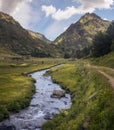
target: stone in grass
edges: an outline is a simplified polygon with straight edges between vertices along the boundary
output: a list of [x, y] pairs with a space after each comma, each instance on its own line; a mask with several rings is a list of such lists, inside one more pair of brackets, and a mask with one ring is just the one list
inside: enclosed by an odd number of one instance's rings
[[65, 92], [62, 90], [54, 90], [51, 96], [51, 98], [60, 98], [65, 97]]

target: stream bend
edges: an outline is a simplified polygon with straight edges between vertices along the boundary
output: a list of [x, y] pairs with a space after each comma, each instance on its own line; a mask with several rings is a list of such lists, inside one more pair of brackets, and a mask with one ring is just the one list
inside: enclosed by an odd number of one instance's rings
[[59, 98], [61, 99], [55, 98], [51, 98], [51, 96], [54, 90], [62, 90], [62, 88], [57, 84], [52, 82], [51, 76], [44, 76], [44, 75], [49, 69], [45, 69], [47, 70], [38, 71], [31, 74], [30, 74], [36, 81], [35, 85], [36, 89], [36, 93], [34, 94], [29, 107], [25, 109], [20, 111], [20, 112], [16, 114], [10, 115], [10, 118], [0, 123], [0, 130], [6, 130], [5, 127], [10, 128], [7, 130], [41, 130], [41, 128], [44, 122], [45, 122], [52, 119], [54, 114], [59, 114], [60, 110], [64, 109], [68, 109], [70, 108], [72, 103], [71, 104], [71, 99], [70, 94], [65, 94], [65, 97]]

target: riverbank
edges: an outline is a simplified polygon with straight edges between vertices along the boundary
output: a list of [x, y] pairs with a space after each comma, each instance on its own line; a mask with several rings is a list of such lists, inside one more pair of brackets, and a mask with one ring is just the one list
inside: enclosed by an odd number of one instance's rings
[[[23, 130], [21, 129], [32, 130], [41, 130], [39, 129], [43, 126], [41, 125], [48, 120], [50, 120], [52, 119], [54, 114], [59, 114], [59, 112], [63, 109], [68, 109], [70, 108], [72, 103], [71, 104], [71, 99], [69, 94], [64, 94], [64, 96], [60, 98], [52, 98], [51, 95], [52, 95], [54, 90], [59, 91], [65, 91], [57, 84], [53, 83], [50, 76], [48, 76], [44, 75], [48, 69], [40, 71], [38, 71], [31, 74], [30, 75], [36, 82], [35, 84], [36, 90], [35, 94], [34, 94], [30, 104], [26, 109], [20, 111], [19, 113], [10, 115], [9, 119], [4, 121], [0, 123], [0, 128], [2, 127], [6, 127], [6, 130], [10, 125], [13, 129], [13, 127], [17, 130]], [[57, 65], [56, 67], [53, 67], [50, 69], [58, 67]]]
[[64, 60], [62, 59], [37, 59], [34, 58], [30, 59], [26, 59], [22, 61], [4, 61], [0, 62], [0, 121], [1, 121], [6, 118], [8, 118], [9, 114], [12, 112], [17, 112], [26, 107], [30, 104], [31, 98], [35, 91], [34, 80], [30, 77], [27, 76], [27, 74], [33, 72], [47, 68], [49, 68], [56, 65], [64, 62]]
[[44, 124], [43, 126], [43, 130], [77, 130], [81, 129], [90, 130], [95, 130], [99, 129], [108, 130], [112, 130], [114, 129], [113, 124], [114, 124], [113, 120], [114, 110], [113, 112], [114, 106], [114, 96], [112, 87], [110, 87], [110, 84], [107, 79], [98, 72], [93, 69], [87, 68], [85, 62], [77, 61], [76, 63], [72, 64], [65, 64], [65, 65], [60, 67], [60, 68], [53, 69], [50, 73], [51, 75], [53, 80], [70, 91], [71, 93], [72, 100], [73, 104], [71, 108], [71, 109], [63, 111], [62, 110], [60, 115], [55, 115], [53, 121], [49, 121]]

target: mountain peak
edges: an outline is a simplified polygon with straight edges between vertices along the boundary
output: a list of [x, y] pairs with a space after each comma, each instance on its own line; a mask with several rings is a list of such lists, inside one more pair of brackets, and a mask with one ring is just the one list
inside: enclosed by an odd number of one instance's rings
[[87, 13], [81, 17], [79, 21], [79, 22], [83, 24], [89, 21], [95, 20], [96, 21], [100, 20], [101, 21], [102, 21], [101, 17], [100, 17], [94, 13]]
[[101, 20], [101, 17], [94, 13], [87, 13], [82, 17], [89, 17], [100, 18]]
[[101, 19], [100, 17], [93, 13], [87, 13], [79, 19], [80, 20], [75, 23], [70, 25], [70, 27], [61, 35], [53, 42], [60, 47], [62, 51], [64, 50], [65, 54], [64, 52], [65, 57], [78, 57], [79, 50], [80, 51], [90, 47], [92, 44], [92, 40], [95, 35], [99, 32], [102, 31], [100, 32], [105, 32], [107, 29], [110, 23], [111, 22]]

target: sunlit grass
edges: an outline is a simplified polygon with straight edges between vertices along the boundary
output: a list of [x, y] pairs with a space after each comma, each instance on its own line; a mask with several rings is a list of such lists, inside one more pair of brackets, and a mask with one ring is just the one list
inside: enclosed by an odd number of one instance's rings
[[83, 62], [81, 61], [82, 62], [77, 62], [77, 64], [67, 64], [59, 68], [57, 68], [50, 72], [52, 76], [54, 81], [60, 84], [71, 92], [72, 101], [73, 103], [72, 108], [64, 112], [62, 111], [60, 115], [55, 115], [53, 121], [49, 121], [43, 125], [43, 130], [83, 130], [81, 129], [90, 130], [113, 130], [114, 128], [114, 122], [113, 117], [114, 119], [114, 114], [113, 109], [114, 111], [114, 106], [113, 101], [114, 103], [114, 98], [113, 89], [111, 88], [109, 83], [107, 79], [100, 74], [94, 70], [85, 68]]
[[9, 115], [9, 112], [16, 112], [23, 108], [27, 107], [29, 104], [32, 96], [35, 91], [34, 82], [35, 82], [31, 77], [27, 76], [27, 72], [28, 73], [43, 69], [48, 68], [50, 67], [64, 62], [66, 60], [60, 59], [53, 59], [43, 58], [45, 59], [37, 58], [32, 58], [30, 59], [25, 59], [21, 61], [9, 60], [0, 61], [0, 120], [1, 120]]

